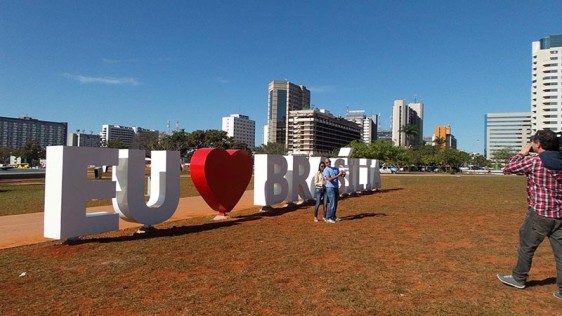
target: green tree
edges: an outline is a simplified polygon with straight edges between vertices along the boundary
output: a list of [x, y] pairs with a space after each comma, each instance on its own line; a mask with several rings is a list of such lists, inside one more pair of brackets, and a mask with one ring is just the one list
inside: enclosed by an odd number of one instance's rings
[[181, 157], [185, 157], [187, 153], [188, 149], [188, 140], [189, 134], [182, 130], [172, 132], [172, 134], [166, 134], [161, 137], [158, 144], [155, 149], [162, 150], [179, 151]]
[[479, 167], [490, 167], [492, 163], [483, 156], [478, 154], [472, 157], [472, 162], [471, 160], [472, 165], [475, 165]]
[[504, 166], [509, 160], [510, 158], [514, 156], [516, 152], [514, 149], [510, 148], [502, 148], [492, 153], [492, 158], [496, 166], [496, 168], [500, 168]]
[[415, 142], [416, 137], [419, 133], [419, 129], [417, 125], [413, 124], [408, 124], [410, 125], [405, 125], [400, 128], [398, 132], [404, 133], [406, 136], [406, 147], [410, 147], [416, 145]]
[[285, 155], [286, 153], [285, 147], [283, 144], [275, 143], [266, 143], [268, 144], [263, 144], [255, 149], [255, 153], [258, 154], [281, 155]]
[[346, 147], [351, 147], [352, 149], [352, 158], [369, 158], [370, 154], [369, 145], [360, 140], [354, 140]]
[[135, 149], [139, 149], [149, 151], [153, 150], [157, 150], [159, 141], [159, 137], [158, 137], [157, 133], [141, 133], [138, 137], [137, 136], [133, 142], [133, 143], [130, 147], [130, 148]]
[[439, 137], [435, 138], [433, 142], [435, 147], [443, 148], [444, 146], [442, 145], [446, 144], [446, 139], [442, 137]]
[[19, 154], [25, 162], [29, 163], [31, 166], [35, 166], [39, 165], [40, 159], [44, 159], [46, 156], [46, 150], [36, 141], [32, 141], [19, 150]]
[[0, 164], [9, 164], [11, 155], [14, 155], [19, 151], [13, 148], [3, 147], [1, 148], [0, 149]]
[[190, 160], [192, 155], [197, 149], [204, 148], [220, 148], [227, 149], [234, 148], [235, 142], [232, 137], [228, 137], [227, 132], [220, 130], [196, 130], [187, 135], [187, 146], [186, 159]]

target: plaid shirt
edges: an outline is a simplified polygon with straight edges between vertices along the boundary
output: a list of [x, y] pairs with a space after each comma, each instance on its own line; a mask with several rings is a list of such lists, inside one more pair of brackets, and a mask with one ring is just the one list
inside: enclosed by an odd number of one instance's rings
[[527, 177], [527, 183], [528, 205], [534, 209], [538, 215], [551, 218], [562, 218], [562, 170], [553, 170], [545, 168], [539, 156], [538, 155], [524, 156], [520, 153], [511, 158], [509, 162], [504, 169], [504, 173], [510, 173], [525, 174]]

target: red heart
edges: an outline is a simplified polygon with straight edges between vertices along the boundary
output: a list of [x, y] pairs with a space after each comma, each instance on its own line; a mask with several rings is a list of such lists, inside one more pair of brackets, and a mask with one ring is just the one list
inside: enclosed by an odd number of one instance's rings
[[193, 154], [190, 165], [191, 177], [196, 188], [202, 197], [212, 209], [222, 214], [231, 211], [239, 201], [246, 189], [252, 176], [253, 163], [250, 155], [245, 150], [226, 150], [218, 148], [203, 148], [198, 150]]

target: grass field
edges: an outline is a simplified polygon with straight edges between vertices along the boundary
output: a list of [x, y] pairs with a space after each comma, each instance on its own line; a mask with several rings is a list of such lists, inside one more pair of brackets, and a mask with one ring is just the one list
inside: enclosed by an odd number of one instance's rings
[[562, 303], [551, 295], [556, 288], [554, 260], [547, 241], [538, 249], [527, 289], [519, 290], [502, 285], [496, 278], [495, 273], [509, 273], [514, 263], [517, 249], [517, 233], [526, 207], [525, 178], [515, 176], [399, 176], [383, 176], [383, 191], [374, 194], [342, 199], [337, 214], [344, 220], [332, 225], [312, 221], [312, 207], [259, 213], [258, 207], [233, 213], [228, 221], [213, 222], [210, 217], [186, 220], [157, 226], [158, 230], [142, 235], [134, 235], [132, 230], [89, 236], [73, 246], [52, 242], [0, 251], [0, 315], [71, 314], [126, 315], [235, 315], [375, 315], [560, 315]]
[[[31, 179], [29, 180], [6, 182], [0, 183], [0, 216], [21, 214], [39, 212], [43, 212], [44, 206], [44, 180]], [[199, 195], [186, 171], [184, 171], [180, 180], [180, 197], [194, 196]], [[106, 205], [111, 205], [111, 199], [106, 199], [92, 200], [87, 202], [87, 207], [92, 207]], [[110, 180], [112, 175], [106, 175], [104, 180]], [[249, 189], [253, 188], [253, 183], [251, 181]], [[94, 176], [90, 174], [90, 179]]]

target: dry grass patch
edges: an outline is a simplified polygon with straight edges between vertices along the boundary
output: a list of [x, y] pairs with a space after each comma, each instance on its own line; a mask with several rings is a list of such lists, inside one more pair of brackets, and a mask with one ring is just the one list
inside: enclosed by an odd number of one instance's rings
[[[560, 312], [560, 302], [553, 298], [555, 269], [548, 243], [537, 252], [529, 288], [518, 290], [502, 285], [494, 275], [499, 272], [509, 272], [515, 260], [518, 227], [524, 217], [525, 203], [525, 178], [508, 176], [400, 176], [383, 176], [384, 191], [374, 194], [342, 199], [338, 213], [344, 220], [334, 225], [313, 222], [312, 207], [259, 213], [257, 207], [232, 214], [231, 220], [213, 223], [210, 218], [200, 218], [159, 225], [157, 231], [132, 237], [133, 230], [90, 236], [72, 247], [55, 242], [0, 251], [0, 311], [1, 315], [34, 314], [165, 314], [223, 315], [242, 314], [265, 315], [289, 314], [392, 315], [502, 315], [519, 314], [552, 315]], [[17, 277], [25, 270], [27, 277]]]

